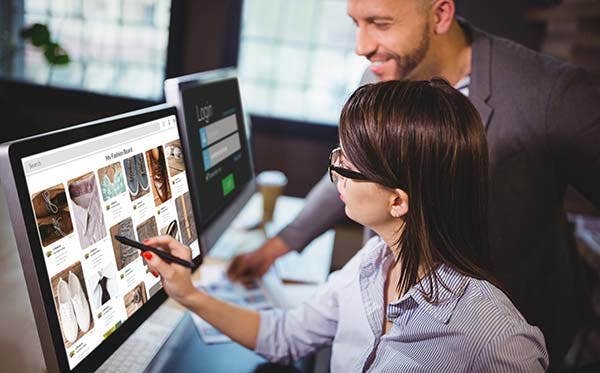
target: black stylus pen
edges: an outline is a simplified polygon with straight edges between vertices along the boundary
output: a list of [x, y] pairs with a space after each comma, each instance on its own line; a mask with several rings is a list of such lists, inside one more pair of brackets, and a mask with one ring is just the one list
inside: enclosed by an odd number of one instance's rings
[[138, 249], [142, 251], [149, 251], [155, 254], [167, 262], [172, 262], [194, 270], [196, 269], [196, 265], [193, 262], [184, 260], [174, 256], [169, 253], [150, 246], [145, 245], [141, 242], [135, 241], [123, 236], [115, 235], [114, 238], [121, 243]]

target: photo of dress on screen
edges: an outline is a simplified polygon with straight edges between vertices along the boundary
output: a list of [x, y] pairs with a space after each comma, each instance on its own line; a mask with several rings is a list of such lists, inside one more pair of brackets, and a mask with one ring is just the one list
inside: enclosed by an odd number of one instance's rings
[[150, 191], [149, 179], [143, 153], [139, 153], [129, 158], [123, 160], [124, 175], [126, 184], [132, 201], [133, 201], [149, 193]]
[[51, 284], [53, 296], [65, 346], [68, 348], [84, 335], [93, 329], [94, 323], [91, 315], [86, 286], [84, 280], [81, 263], [77, 262], [51, 278]]
[[107, 232], [105, 225], [104, 218], [95, 176], [93, 172], [88, 173], [68, 181], [68, 190], [69, 196], [72, 202], [72, 212], [75, 228], [77, 232], [82, 250], [97, 242], [106, 236]]
[[192, 204], [189, 192], [187, 192], [175, 199], [176, 209], [180, 228], [181, 242], [185, 245], [189, 245], [197, 239], [197, 233], [196, 228], [193, 217]]
[[32, 199], [32, 203], [38, 229], [42, 246], [45, 247], [67, 236], [73, 232], [73, 227], [64, 186], [61, 183], [52, 187], [33, 194]]
[[150, 173], [151, 186], [154, 194], [154, 202], [157, 207], [172, 197], [167, 172], [163, 146], [160, 146], [149, 150], [146, 153], [147, 162]]
[[108, 166], [98, 169], [98, 176], [100, 184], [100, 188], [103, 200], [106, 201], [119, 195], [126, 191], [124, 179], [123, 170], [120, 162], [116, 162]]
[[91, 308], [96, 310], [111, 300], [116, 298], [119, 294], [118, 281], [119, 281], [117, 269], [114, 262], [110, 262], [103, 267], [90, 273], [86, 273], [86, 280], [91, 290], [90, 294]]
[[139, 257], [139, 250], [130, 246], [123, 244], [115, 239], [114, 236], [118, 235], [126, 237], [132, 240], [136, 240], [134, 233], [133, 223], [131, 218], [127, 218], [111, 227], [110, 230], [111, 241], [113, 248], [117, 269], [120, 270]]

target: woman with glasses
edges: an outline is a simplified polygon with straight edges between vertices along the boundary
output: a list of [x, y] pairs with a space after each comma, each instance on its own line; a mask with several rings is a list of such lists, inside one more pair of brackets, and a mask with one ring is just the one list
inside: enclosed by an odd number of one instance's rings
[[[538, 372], [547, 369], [548, 361], [544, 338], [539, 329], [528, 324], [501, 289], [487, 268], [486, 247], [487, 149], [483, 126], [475, 109], [465, 97], [440, 78], [429, 81], [393, 81], [364, 86], [358, 89], [344, 106], [340, 120], [340, 146], [331, 153], [329, 169], [332, 182], [336, 182], [347, 216], [377, 232], [342, 270], [333, 274], [314, 296], [301, 307], [292, 311], [272, 310], [257, 312], [237, 307], [213, 298], [192, 286], [189, 270], [163, 261], [147, 252], [143, 255], [151, 267], [160, 273], [164, 287], [169, 295], [236, 341], [273, 361], [283, 362], [300, 358], [325, 345], [332, 345], [331, 370], [335, 372], [382, 371], [463, 372]], [[145, 242], [187, 259], [191, 257], [189, 250], [171, 238], [162, 236]]]

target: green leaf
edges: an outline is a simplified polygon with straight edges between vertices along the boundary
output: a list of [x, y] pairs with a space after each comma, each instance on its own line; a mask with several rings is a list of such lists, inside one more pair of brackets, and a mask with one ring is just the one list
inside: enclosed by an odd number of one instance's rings
[[30, 39], [32, 44], [37, 47], [46, 45], [50, 43], [50, 33], [47, 26], [43, 24], [36, 23], [26, 28], [22, 29], [21, 36], [26, 39]]
[[51, 65], [65, 65], [70, 62], [70, 58], [65, 50], [56, 43], [50, 42], [45, 46], [44, 51], [44, 55], [47, 62]]

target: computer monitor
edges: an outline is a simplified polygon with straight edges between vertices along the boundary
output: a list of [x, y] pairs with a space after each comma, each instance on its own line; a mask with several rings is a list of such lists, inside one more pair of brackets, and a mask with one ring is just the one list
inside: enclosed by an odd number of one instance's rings
[[165, 93], [167, 102], [177, 107], [180, 120], [180, 129], [186, 158], [192, 175], [190, 182], [196, 215], [200, 230], [201, 247], [205, 250], [209, 250], [254, 193], [256, 188], [252, 154], [244, 113], [242, 107], [238, 82], [233, 68], [227, 68], [169, 79], [165, 81]]
[[170, 234], [190, 247], [196, 264], [201, 260], [197, 231], [187, 179], [188, 175], [183, 161], [175, 107], [162, 105], [5, 144], [0, 147], [1, 180], [5, 189], [20, 257], [48, 372], [87, 372], [96, 369], [167, 298], [160, 281], [151, 274], [137, 250], [121, 244], [112, 237], [117, 234], [139, 240], [160, 234]]

